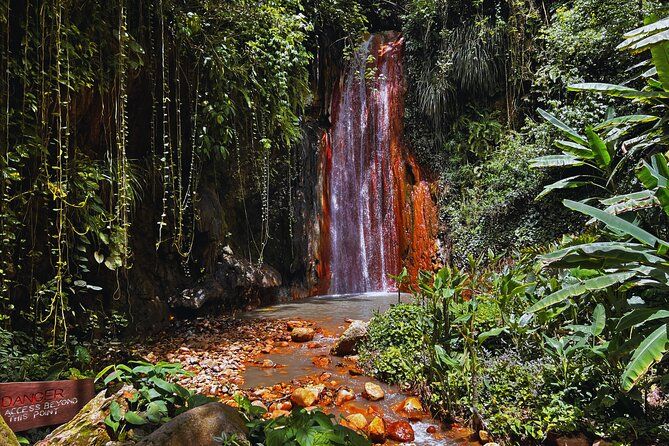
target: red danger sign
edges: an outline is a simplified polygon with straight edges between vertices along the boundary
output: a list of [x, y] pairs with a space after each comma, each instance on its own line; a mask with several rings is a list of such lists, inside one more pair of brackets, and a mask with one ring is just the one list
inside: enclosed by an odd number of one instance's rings
[[94, 397], [94, 384], [92, 378], [83, 380], [73, 380], [38, 382], [14, 383], [0, 383], [0, 414], [13, 431], [18, 432], [38, 427], [55, 425], [64, 423], [72, 419], [86, 403]]

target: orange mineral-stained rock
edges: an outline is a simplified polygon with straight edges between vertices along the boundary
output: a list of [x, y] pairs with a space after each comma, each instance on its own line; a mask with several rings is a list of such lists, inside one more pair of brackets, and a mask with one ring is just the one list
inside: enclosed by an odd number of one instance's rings
[[400, 415], [411, 420], [419, 420], [427, 416], [427, 414], [418, 398], [412, 396], [407, 398], [395, 407], [394, 408]]
[[275, 419], [276, 418], [283, 416], [287, 416], [291, 413], [290, 412], [283, 410], [275, 410], [269, 414], [269, 418]]
[[367, 421], [364, 415], [356, 413], [354, 414], [348, 415], [345, 419], [352, 428], [361, 431], [367, 426]]
[[384, 443], [386, 438], [386, 432], [385, 423], [383, 419], [377, 416], [369, 423], [367, 430], [368, 435], [370, 440], [375, 443]]
[[323, 355], [319, 355], [321, 356], [316, 356], [312, 358], [312, 363], [316, 366], [320, 368], [325, 368], [330, 364], [331, 360], [329, 356]]
[[287, 321], [286, 324], [289, 330], [293, 330], [294, 328], [303, 327], [308, 324], [304, 321], [294, 320], [289, 320], [291, 321]]
[[340, 406], [345, 403], [345, 402], [350, 401], [355, 399], [355, 394], [350, 390], [345, 388], [341, 388], [337, 393], [335, 397], [335, 404], [336, 406]]
[[402, 420], [397, 422], [388, 423], [386, 427], [387, 437], [392, 440], [397, 441], [402, 443], [414, 441], [415, 435], [412, 426], [406, 421]]
[[315, 331], [311, 328], [296, 327], [291, 332], [291, 340], [294, 342], [307, 342], [312, 341], [315, 335]]
[[367, 399], [371, 401], [377, 401], [383, 399], [385, 395], [385, 393], [379, 385], [372, 382], [365, 383], [363, 396]]
[[292, 403], [298, 406], [303, 407], [308, 407], [313, 405], [318, 399], [320, 393], [317, 389], [313, 388], [298, 388], [293, 391], [291, 395], [291, 399]]

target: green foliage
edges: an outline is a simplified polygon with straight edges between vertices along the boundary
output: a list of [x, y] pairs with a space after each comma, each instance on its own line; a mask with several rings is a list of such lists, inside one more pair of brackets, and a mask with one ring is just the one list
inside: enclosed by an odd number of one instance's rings
[[[250, 401], [241, 395], [235, 397], [242, 414], [246, 418], [250, 433], [250, 441], [254, 444], [260, 444], [268, 446], [325, 446], [334, 445], [357, 446], [370, 446], [371, 442], [363, 436], [348, 428], [338, 424], [334, 420], [334, 416], [325, 414], [318, 410], [308, 411], [302, 408], [295, 408], [288, 416], [282, 416], [272, 419], [265, 419], [261, 416], [266, 411], [262, 408], [251, 405]], [[217, 441], [223, 441], [222, 437]]]
[[187, 410], [215, 400], [216, 399], [195, 393], [174, 382], [178, 378], [187, 374], [180, 364], [161, 362], [154, 364], [141, 361], [132, 361], [128, 364], [108, 365], [97, 374], [96, 381], [101, 381], [106, 387], [118, 383], [130, 384], [134, 389], [131, 395], [124, 396], [127, 401], [127, 410], [116, 401], [112, 402], [109, 415], [105, 419], [105, 424], [113, 433], [115, 437], [122, 440], [127, 434], [127, 430], [133, 426], [139, 426], [147, 424], [158, 425], [167, 421], [172, 417]]
[[[642, 160], [636, 173], [640, 183], [647, 189], [622, 196], [615, 196], [598, 200], [607, 207], [603, 210], [584, 203], [565, 200], [566, 206], [603, 224], [605, 229], [598, 230], [607, 241], [566, 247], [543, 257], [544, 264], [553, 267], [597, 268], [587, 280], [565, 286], [531, 306], [527, 311], [535, 312], [560, 303], [572, 297], [595, 294], [597, 290], [606, 289], [609, 294], [615, 293], [624, 296], [630, 290], [655, 296], [669, 289], [669, 271], [666, 267], [669, 243], [643, 228], [637, 211], [651, 207], [658, 207], [666, 213], [667, 205], [669, 171], [665, 154], [654, 154], [650, 163]], [[622, 347], [623, 352], [636, 347], [622, 375], [622, 390], [630, 391], [654, 364], [662, 359], [668, 347], [666, 315], [651, 308], [639, 313], [640, 306], [632, 307], [628, 304], [616, 306], [629, 310], [620, 320], [626, 328], [638, 327], [636, 334], [612, 329], [613, 339], [609, 349], [609, 355], [617, 355]], [[669, 28], [669, 19], [649, 20], [650, 24], [625, 34], [627, 40], [620, 45], [620, 49], [650, 50], [652, 67], [648, 74], [645, 87], [641, 90], [609, 84], [580, 84], [570, 87], [580, 91], [588, 91], [655, 104], [669, 85], [669, 78], [663, 79], [666, 53], [669, 49], [669, 38], [662, 38], [661, 30]], [[660, 102], [664, 116], [644, 115], [649, 118], [623, 117], [610, 124], [617, 135], [626, 135], [633, 127], [637, 135], [626, 140], [625, 159], [666, 139], [666, 134], [657, 125], [639, 130], [640, 126], [648, 122], [660, 121], [667, 113], [666, 106]], [[599, 168], [617, 153], [603, 148], [608, 157], [603, 158], [592, 144], [598, 141], [589, 135], [592, 150], [579, 155], [590, 153], [595, 160], [599, 159]], [[626, 325], [634, 313], [639, 318], [635, 324]], [[555, 125], [565, 128], [562, 123], [554, 121]], [[565, 129], [569, 133], [574, 131]]]
[[414, 304], [399, 304], [392, 306], [387, 312], [374, 316], [368, 325], [368, 336], [360, 349], [361, 362], [376, 375], [389, 382], [396, 383], [407, 383], [415, 380], [423, 373], [424, 361], [421, 353], [425, 331], [428, 327], [427, 314], [422, 307]]

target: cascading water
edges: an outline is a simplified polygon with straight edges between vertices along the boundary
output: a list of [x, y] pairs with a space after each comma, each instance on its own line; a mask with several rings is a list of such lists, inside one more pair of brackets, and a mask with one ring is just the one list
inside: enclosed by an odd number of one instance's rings
[[374, 34], [361, 46], [333, 97], [331, 118], [332, 127], [325, 137], [324, 185], [322, 239], [322, 275], [329, 284], [328, 290], [331, 294], [388, 290], [394, 285], [388, 275], [398, 273], [402, 266], [402, 257], [411, 243], [410, 236], [405, 233], [405, 213], [413, 220], [412, 208], [407, 208], [407, 176], [415, 176], [417, 172], [407, 171], [407, 161], [402, 145], [402, 130], [404, 86], [402, 61], [403, 39], [395, 33]]

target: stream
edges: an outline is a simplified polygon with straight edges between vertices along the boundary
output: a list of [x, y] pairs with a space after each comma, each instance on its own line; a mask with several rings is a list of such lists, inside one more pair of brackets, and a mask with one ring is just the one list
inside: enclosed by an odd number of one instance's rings
[[[374, 415], [381, 414], [386, 422], [403, 419], [392, 408], [411, 395], [401, 392], [398, 387], [384, 384], [363, 375], [351, 374], [351, 362], [346, 359], [328, 355], [330, 348], [351, 320], [369, 320], [377, 312], [382, 312], [399, 299], [397, 293], [364, 293], [360, 294], [318, 296], [299, 301], [261, 308], [248, 313], [244, 317], [250, 319], [275, 319], [308, 321], [316, 324], [317, 334], [311, 343], [298, 343], [290, 342], [287, 346], [276, 348], [257, 361], [248, 364], [243, 374], [244, 388], [251, 393], [254, 389], [268, 388], [283, 383], [303, 383], [311, 378], [326, 375], [328, 383], [334, 383], [338, 387], [347, 387], [355, 392], [357, 398], [340, 406], [322, 407], [324, 411], [338, 416], [359, 413], [366, 415], [368, 423]], [[418, 421], [411, 421], [415, 436], [414, 445], [456, 445], [477, 444], [468, 442], [469, 430], [452, 426], [447, 428], [431, 418], [425, 418]], [[371, 402], [362, 397], [365, 382], [376, 382], [384, 389], [385, 396], [381, 401]], [[269, 360], [276, 366], [266, 367]], [[402, 295], [402, 300], [407, 300], [409, 295]]]

